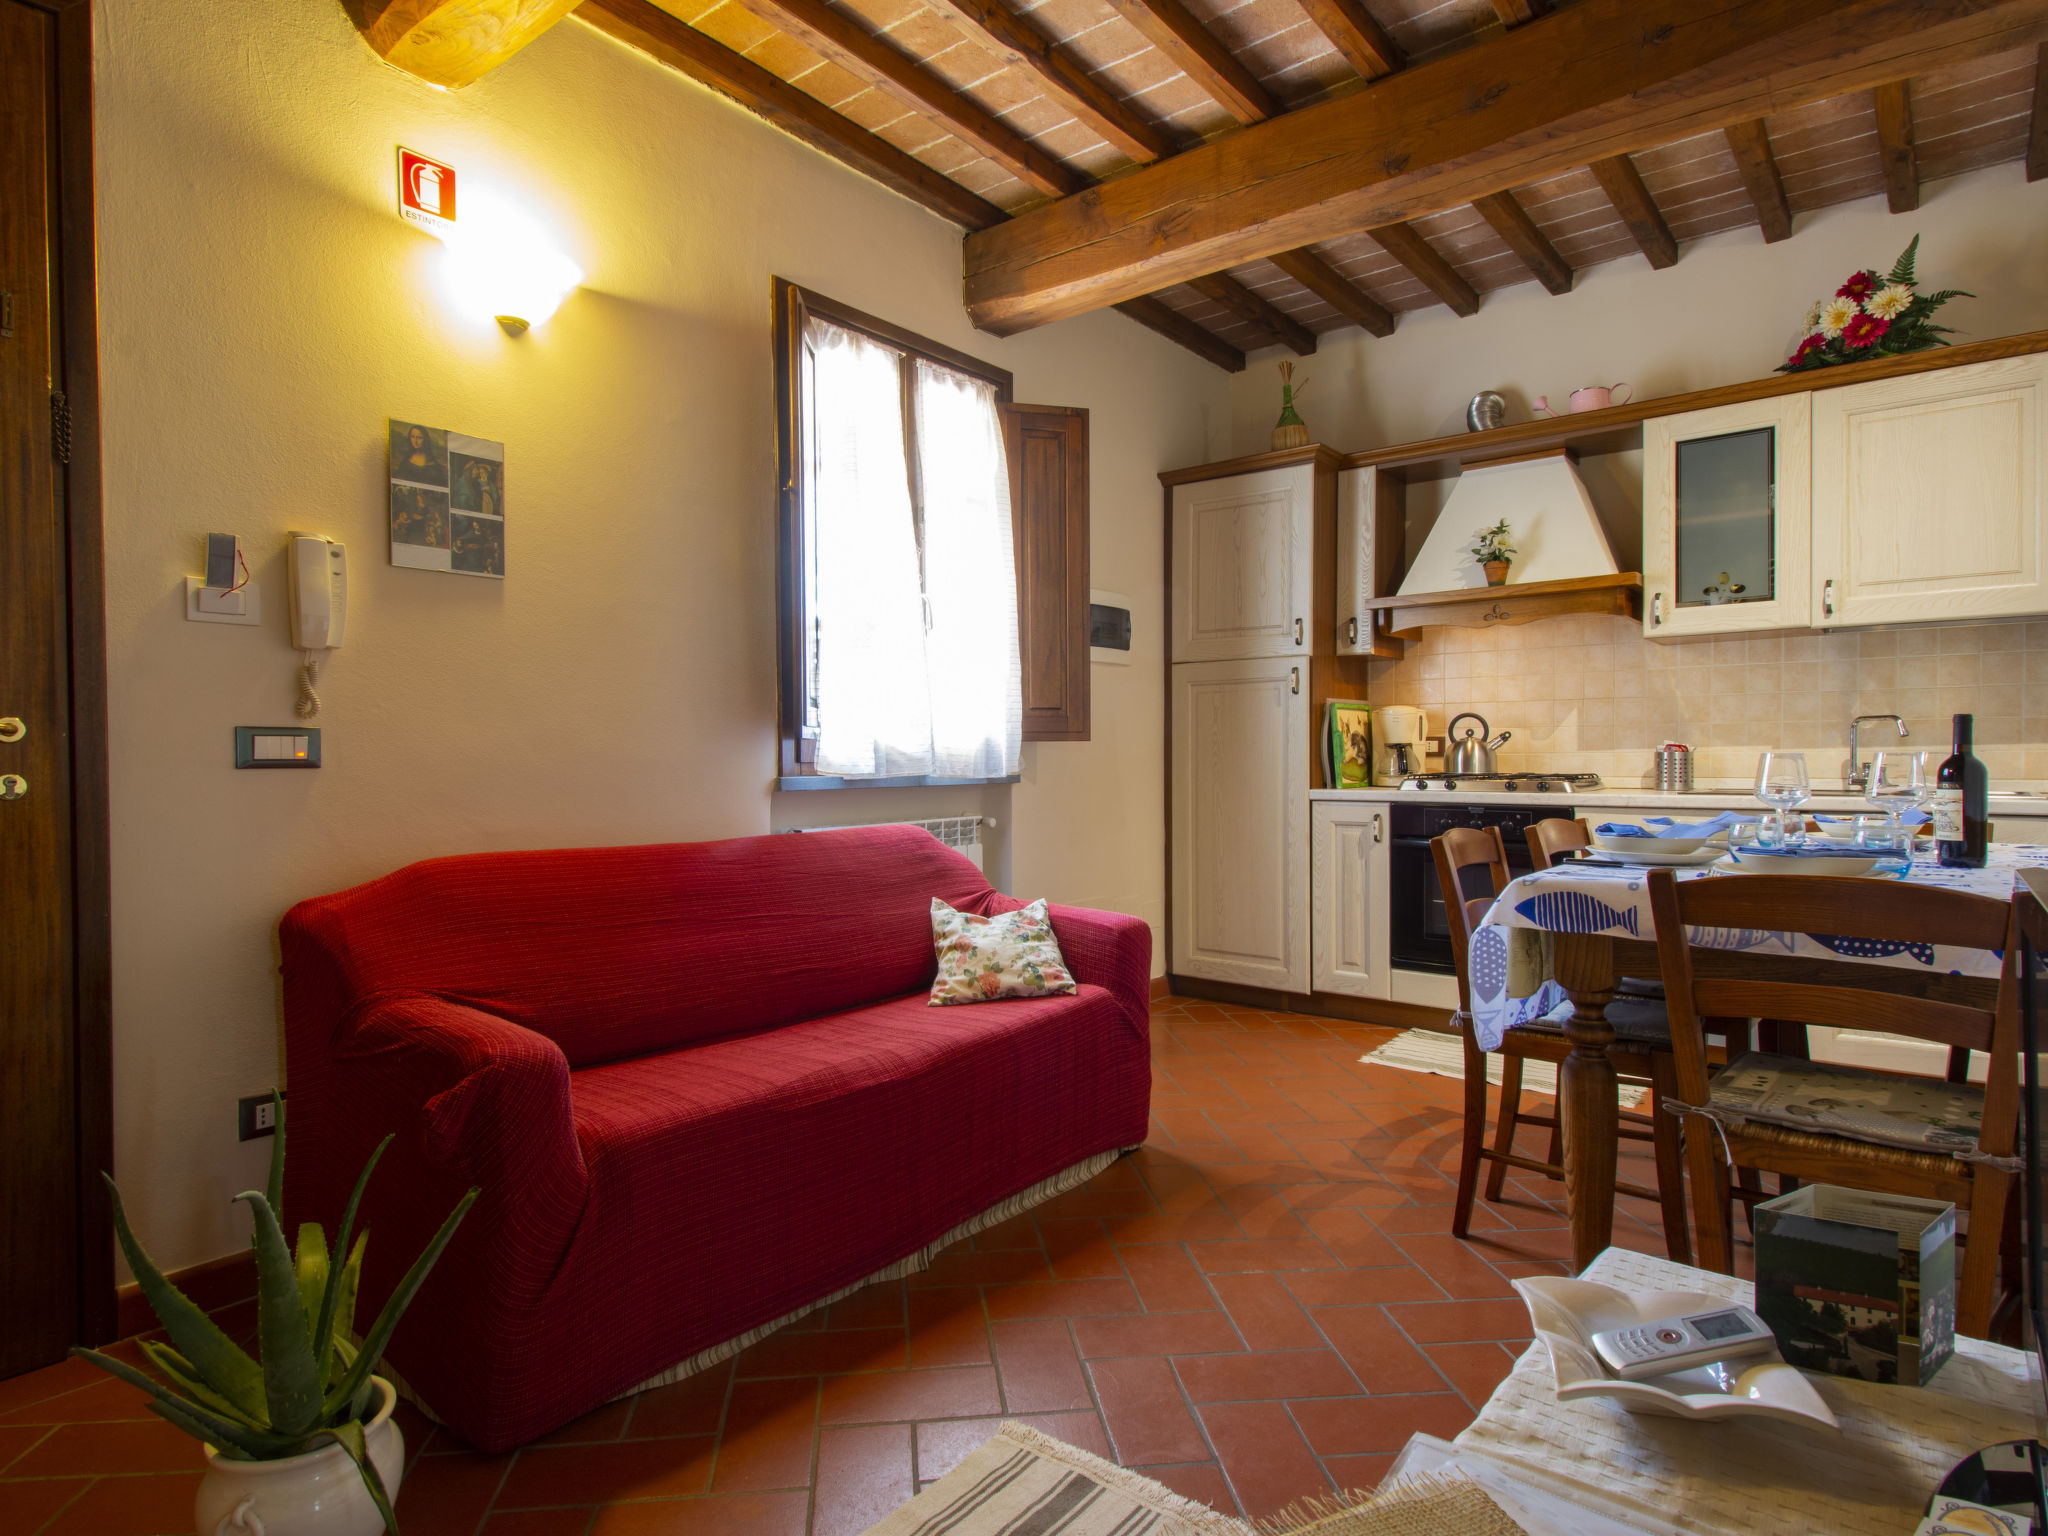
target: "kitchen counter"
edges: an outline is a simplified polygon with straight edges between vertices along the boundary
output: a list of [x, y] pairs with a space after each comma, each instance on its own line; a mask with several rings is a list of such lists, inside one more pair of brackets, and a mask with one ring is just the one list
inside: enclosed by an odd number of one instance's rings
[[[1428, 789], [1424, 791], [1377, 787], [1357, 789], [1312, 789], [1311, 801], [1372, 801], [1408, 804], [1481, 804], [1517, 807], [1568, 806], [1574, 809], [1597, 808], [1704, 817], [1724, 809], [1740, 809], [1763, 814], [1764, 809], [1747, 787], [1697, 789], [1686, 793], [1673, 793], [1644, 788], [1610, 785], [1582, 792], [1544, 793]], [[1987, 806], [1991, 818], [2036, 818], [2048, 829], [2048, 794], [2021, 792], [1991, 793]], [[1876, 813], [1862, 795], [1851, 791], [1825, 790], [1816, 792], [1800, 809], [1835, 814]]]

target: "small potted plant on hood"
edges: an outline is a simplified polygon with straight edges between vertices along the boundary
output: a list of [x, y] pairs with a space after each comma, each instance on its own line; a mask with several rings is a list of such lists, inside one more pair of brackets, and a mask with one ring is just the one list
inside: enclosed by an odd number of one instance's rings
[[1475, 561], [1483, 567], [1488, 586], [1500, 586], [1506, 583], [1509, 567], [1517, 548], [1508, 542], [1511, 530], [1508, 522], [1504, 519], [1477, 536], [1472, 552]]
[[266, 1191], [238, 1195], [251, 1206], [258, 1287], [258, 1358], [250, 1355], [168, 1280], [138, 1244], [125, 1218], [117, 1188], [107, 1177], [119, 1243], [139, 1286], [169, 1336], [169, 1343], [143, 1339], [139, 1347], [162, 1381], [98, 1351], [80, 1348], [72, 1352], [150, 1394], [149, 1409], [203, 1442], [209, 1466], [196, 1498], [196, 1529], [204, 1536], [366, 1536], [399, 1532], [392, 1506], [404, 1465], [403, 1437], [392, 1417], [396, 1399], [392, 1384], [373, 1373], [403, 1313], [480, 1192], [470, 1188], [397, 1287], [359, 1346], [352, 1344], [355, 1304], [368, 1232], [351, 1235], [361, 1195], [390, 1137], [371, 1155], [348, 1201], [333, 1249], [317, 1223], [300, 1224], [295, 1252], [286, 1246], [280, 1221], [285, 1130], [282, 1098], [274, 1096], [276, 1132]]

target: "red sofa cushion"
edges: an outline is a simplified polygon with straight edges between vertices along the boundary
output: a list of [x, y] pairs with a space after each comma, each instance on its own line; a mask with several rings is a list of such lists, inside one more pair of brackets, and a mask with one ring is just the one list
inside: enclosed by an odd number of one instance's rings
[[915, 827], [888, 827], [686, 844], [520, 852], [433, 859], [294, 909], [290, 922], [315, 931], [342, 971], [334, 980], [344, 993], [417, 992], [441, 996], [519, 1024], [556, 1042], [573, 1068], [841, 1011], [929, 985], [935, 969], [929, 901], [980, 910], [991, 890], [974, 864]]

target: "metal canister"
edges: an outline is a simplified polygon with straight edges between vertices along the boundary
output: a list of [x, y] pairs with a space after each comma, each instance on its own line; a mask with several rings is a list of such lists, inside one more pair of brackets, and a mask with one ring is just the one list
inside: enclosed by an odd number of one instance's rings
[[1693, 788], [1692, 752], [1689, 746], [1682, 743], [1668, 742], [1655, 749], [1655, 777], [1657, 790], [1668, 792], [1684, 792]]

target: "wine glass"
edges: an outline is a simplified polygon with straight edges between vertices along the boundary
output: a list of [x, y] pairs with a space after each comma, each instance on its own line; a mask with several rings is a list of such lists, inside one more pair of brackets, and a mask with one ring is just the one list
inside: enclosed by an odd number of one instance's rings
[[1789, 812], [1805, 801], [1810, 795], [1810, 781], [1804, 755], [1798, 752], [1768, 751], [1760, 754], [1755, 781], [1754, 796], [1773, 810], [1772, 833], [1765, 841], [1775, 846], [1788, 846], [1794, 839], [1787, 820]]
[[1890, 846], [1899, 848], [1903, 830], [1900, 818], [1905, 810], [1916, 801], [1925, 772], [1924, 753], [1901, 749], [1879, 750], [1867, 766], [1864, 787], [1865, 799], [1877, 810], [1885, 813]]

